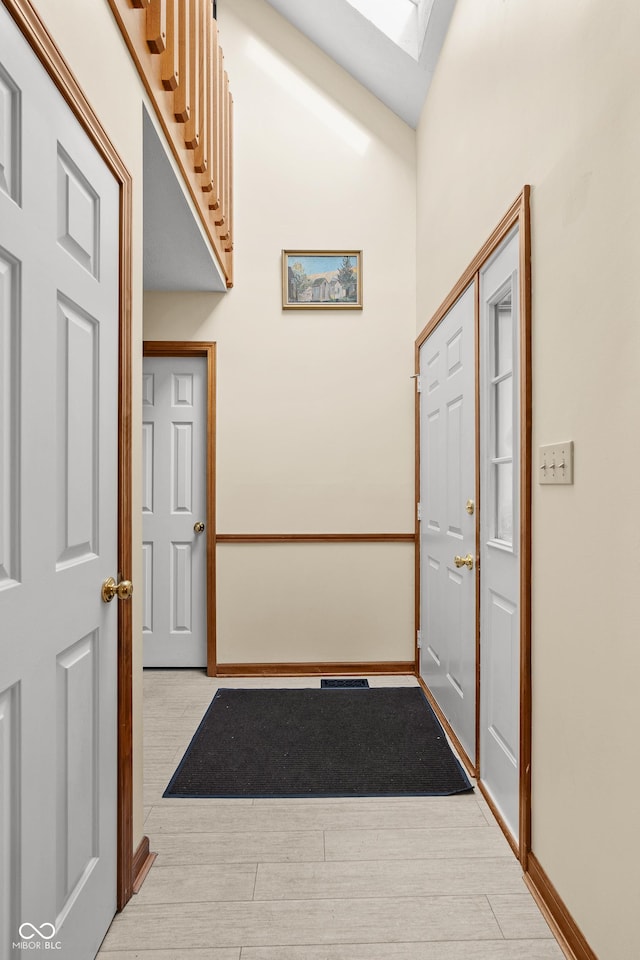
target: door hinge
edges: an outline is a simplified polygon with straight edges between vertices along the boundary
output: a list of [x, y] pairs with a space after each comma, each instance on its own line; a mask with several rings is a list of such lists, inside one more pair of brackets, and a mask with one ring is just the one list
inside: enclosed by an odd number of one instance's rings
[[417, 518], [419, 522], [423, 519], [422, 514], [422, 507], [421, 502], [417, 502]]
[[422, 635], [421, 630], [417, 630], [417, 648], [420, 649], [422, 648]]
[[422, 392], [422, 377], [423, 376], [419, 375], [416, 378], [416, 382], [417, 392], [420, 393]]

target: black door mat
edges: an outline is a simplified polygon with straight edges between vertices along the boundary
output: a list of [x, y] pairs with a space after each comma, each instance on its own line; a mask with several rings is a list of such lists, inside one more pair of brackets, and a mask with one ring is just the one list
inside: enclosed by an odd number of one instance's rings
[[330, 696], [320, 689], [220, 689], [216, 694], [163, 796], [167, 797], [282, 797], [441, 796], [474, 790], [450, 748], [440, 724], [419, 687], [358, 689], [343, 689]]
[[321, 681], [321, 688], [333, 689], [350, 688], [369, 688], [369, 683], [367, 679], [351, 678], [327, 679], [323, 678]]

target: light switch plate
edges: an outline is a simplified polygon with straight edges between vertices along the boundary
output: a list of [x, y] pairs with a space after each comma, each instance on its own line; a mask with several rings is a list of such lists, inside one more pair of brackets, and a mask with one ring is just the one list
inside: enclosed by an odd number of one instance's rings
[[573, 484], [574, 462], [574, 441], [566, 441], [539, 447], [538, 470], [538, 483], [543, 484]]

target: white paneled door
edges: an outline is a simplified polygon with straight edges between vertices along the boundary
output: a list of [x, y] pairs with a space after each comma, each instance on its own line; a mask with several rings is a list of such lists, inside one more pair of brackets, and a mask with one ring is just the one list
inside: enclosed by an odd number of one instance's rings
[[481, 485], [482, 489], [481, 536], [481, 662], [480, 733], [481, 779], [514, 837], [519, 835], [520, 638], [520, 598], [519, 490], [520, 486], [519, 411], [519, 237], [516, 229], [480, 272], [481, 346]]
[[148, 667], [205, 667], [207, 663], [206, 564], [207, 512], [206, 508], [207, 360], [201, 357], [148, 357], [144, 359], [143, 384], [143, 592], [144, 665]]
[[64, 960], [93, 959], [116, 908], [117, 796], [116, 776], [117, 650], [117, 603], [102, 602], [102, 581], [117, 574], [119, 187], [3, 7], [0, 3], [0, 892], [0, 956], [10, 958], [49, 948]]
[[471, 284], [420, 348], [420, 494], [421, 624], [422, 644], [420, 660], [421, 674], [472, 762], [475, 762], [476, 722], [476, 525], [474, 513], [475, 485], [475, 401], [474, 288]]

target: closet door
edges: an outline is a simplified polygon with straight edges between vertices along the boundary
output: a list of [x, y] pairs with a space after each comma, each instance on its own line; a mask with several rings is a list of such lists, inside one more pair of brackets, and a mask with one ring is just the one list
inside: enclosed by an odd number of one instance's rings
[[143, 391], [143, 601], [144, 665], [148, 667], [205, 667], [207, 663], [207, 572], [206, 541], [207, 537], [206, 488], [207, 360], [201, 357], [148, 357], [144, 358]]
[[519, 235], [515, 229], [480, 273], [481, 335], [481, 481], [482, 497], [481, 526], [481, 690], [480, 735], [481, 780], [515, 839], [519, 836], [520, 643], [520, 594], [519, 515], [520, 465], [518, 360], [519, 356]]
[[9, 958], [54, 947], [67, 960], [94, 958], [116, 908], [117, 800], [117, 627], [119, 602], [104, 602], [101, 587], [109, 577], [117, 578], [118, 478], [119, 186], [5, 9], [0, 4], [0, 620], [0, 956]]
[[475, 764], [476, 722], [476, 524], [474, 513], [476, 456], [475, 451], [475, 321], [474, 288], [471, 284], [420, 348], [420, 486], [421, 628], [422, 642], [420, 668], [422, 676], [471, 761]]

